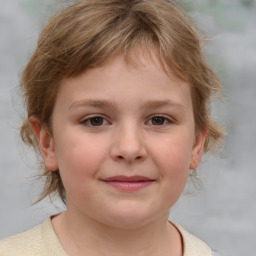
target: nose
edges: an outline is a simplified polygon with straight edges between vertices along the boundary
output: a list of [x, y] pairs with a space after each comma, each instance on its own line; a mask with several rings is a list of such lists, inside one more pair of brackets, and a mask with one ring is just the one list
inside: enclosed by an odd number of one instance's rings
[[125, 125], [121, 127], [118, 127], [115, 133], [111, 150], [111, 157], [116, 161], [121, 161], [129, 163], [144, 161], [147, 156], [147, 151], [145, 145], [145, 140], [142, 132], [139, 127], [137, 127], [134, 125]]

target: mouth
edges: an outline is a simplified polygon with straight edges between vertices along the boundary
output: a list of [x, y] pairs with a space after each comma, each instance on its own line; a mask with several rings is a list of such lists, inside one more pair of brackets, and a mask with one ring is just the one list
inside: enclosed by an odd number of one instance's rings
[[110, 177], [100, 180], [102, 181], [106, 184], [111, 186], [121, 191], [126, 191], [128, 192], [137, 191], [147, 187], [156, 181], [155, 179], [147, 178], [149, 177], [139, 176], [112, 176], [114, 177]]

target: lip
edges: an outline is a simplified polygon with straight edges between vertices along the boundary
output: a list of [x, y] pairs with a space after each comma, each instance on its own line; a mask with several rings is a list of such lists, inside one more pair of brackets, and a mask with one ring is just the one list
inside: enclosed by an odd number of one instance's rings
[[128, 192], [137, 191], [147, 187], [152, 184], [156, 180], [147, 177], [141, 176], [136, 176], [138, 175], [134, 176], [114, 176], [106, 178], [101, 180], [102, 181], [106, 184], [107, 184], [121, 191], [126, 191]]

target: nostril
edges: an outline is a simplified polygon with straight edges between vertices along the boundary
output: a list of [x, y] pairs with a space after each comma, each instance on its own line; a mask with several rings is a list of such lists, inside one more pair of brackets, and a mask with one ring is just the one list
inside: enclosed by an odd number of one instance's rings
[[[125, 156], [120, 155], [116, 157], [118, 158], [116, 159], [123, 160], [128, 158], [123, 157]], [[144, 157], [140, 156], [138, 156], [132, 159], [136, 160], [140, 160]]]

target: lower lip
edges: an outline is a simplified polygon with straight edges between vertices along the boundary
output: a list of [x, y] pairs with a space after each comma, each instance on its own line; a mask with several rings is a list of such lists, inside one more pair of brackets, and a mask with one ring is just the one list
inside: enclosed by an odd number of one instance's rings
[[131, 182], [123, 181], [125, 182], [119, 181], [103, 181], [107, 184], [110, 185], [115, 188], [122, 191], [137, 191], [147, 187], [153, 183], [153, 181], [145, 181]]

